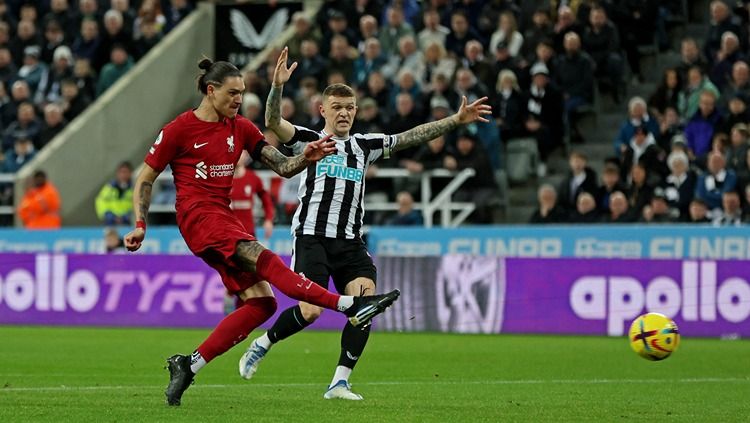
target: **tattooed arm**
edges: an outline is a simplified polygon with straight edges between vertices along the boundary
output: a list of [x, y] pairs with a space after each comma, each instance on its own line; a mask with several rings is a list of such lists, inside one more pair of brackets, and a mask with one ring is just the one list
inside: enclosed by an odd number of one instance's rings
[[142, 242], [145, 237], [145, 225], [147, 221], [148, 212], [150, 205], [152, 188], [153, 184], [160, 172], [156, 171], [145, 163], [136, 180], [133, 195], [133, 213], [135, 222], [143, 222], [143, 227], [137, 225], [135, 229], [126, 235], [123, 240], [126, 247], [129, 251], [134, 251], [140, 248]]
[[284, 155], [271, 145], [265, 145], [261, 150], [261, 161], [267, 166], [282, 177], [289, 178], [299, 173], [309, 165], [336, 151], [335, 141], [330, 141], [331, 135], [309, 143], [305, 146], [303, 153], [292, 157], [288, 157]]
[[453, 130], [460, 126], [475, 122], [489, 122], [482, 116], [491, 114], [491, 106], [483, 104], [487, 99], [486, 96], [467, 105], [467, 98], [463, 96], [461, 105], [458, 112], [453, 115], [437, 121], [423, 124], [402, 133], [396, 135], [395, 145], [392, 151], [398, 151], [424, 143]]
[[265, 125], [274, 132], [283, 144], [291, 140], [295, 132], [293, 125], [289, 122], [281, 117], [281, 106], [280, 104], [282, 96], [283, 84], [288, 81], [293, 71], [296, 67], [298, 63], [294, 62], [288, 69], [286, 65], [288, 49], [284, 48], [280, 55], [274, 72], [272, 84], [266, 103], [265, 116]]

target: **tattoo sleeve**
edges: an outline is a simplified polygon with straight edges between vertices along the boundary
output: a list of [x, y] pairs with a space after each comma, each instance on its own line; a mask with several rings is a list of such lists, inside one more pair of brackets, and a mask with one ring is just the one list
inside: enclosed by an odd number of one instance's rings
[[151, 200], [152, 183], [148, 181], [141, 181], [136, 192], [138, 197], [133, 200], [136, 202], [135, 206], [135, 221], [143, 220], [146, 223]]
[[256, 263], [261, 253], [266, 249], [263, 245], [256, 241], [240, 241], [237, 245], [233, 258], [236, 263], [243, 271], [254, 272], [256, 271]]
[[439, 136], [457, 128], [459, 125], [454, 116], [450, 116], [437, 121], [423, 124], [409, 130], [396, 135], [396, 143], [392, 151], [397, 151], [412, 147], [434, 139]]
[[309, 165], [309, 161], [304, 157], [304, 153], [291, 157], [286, 157], [274, 147], [266, 144], [261, 151], [261, 161], [282, 177], [289, 178], [299, 173]]
[[277, 87], [272, 84], [266, 103], [265, 116], [265, 123], [267, 127], [274, 128], [280, 124], [281, 112], [280, 102], [281, 100], [283, 86]]

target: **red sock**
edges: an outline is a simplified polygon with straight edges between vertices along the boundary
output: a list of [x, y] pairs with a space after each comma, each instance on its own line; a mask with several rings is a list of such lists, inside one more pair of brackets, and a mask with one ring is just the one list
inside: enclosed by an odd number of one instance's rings
[[245, 301], [243, 305], [227, 316], [219, 323], [204, 342], [196, 349], [207, 363], [214, 358], [222, 354], [247, 337], [251, 331], [271, 317], [277, 308], [277, 304], [275, 298], [271, 297], [262, 297], [258, 298], [251, 298]]
[[256, 263], [256, 272], [260, 277], [279, 289], [283, 293], [291, 298], [336, 311], [340, 295], [332, 293], [289, 269], [281, 260], [278, 256], [269, 250], [264, 250], [260, 255]]

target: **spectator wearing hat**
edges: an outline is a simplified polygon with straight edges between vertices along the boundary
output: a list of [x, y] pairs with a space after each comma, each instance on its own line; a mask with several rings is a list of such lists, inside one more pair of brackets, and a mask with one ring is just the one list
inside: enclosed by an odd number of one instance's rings
[[694, 198], [689, 205], [689, 212], [685, 220], [687, 223], [704, 224], [712, 222], [709, 216], [710, 215], [708, 207], [705, 201], [699, 198]]
[[506, 11], [501, 13], [498, 20], [498, 28], [492, 35], [490, 39], [490, 50], [495, 51], [499, 43], [505, 41], [508, 48], [508, 51], [511, 57], [515, 58], [519, 56], [524, 43], [524, 36], [518, 31], [518, 27], [515, 16], [511, 11]]
[[536, 138], [540, 161], [537, 171], [538, 176], [546, 176], [546, 161], [553, 150], [562, 144], [563, 122], [563, 101], [562, 96], [553, 85], [549, 84], [549, 72], [546, 65], [539, 63], [531, 67], [532, 82], [522, 104], [526, 105], [522, 113], [523, 126], [522, 135]]
[[571, 141], [579, 143], [584, 141], [577, 124], [579, 109], [593, 103], [594, 85], [593, 72], [594, 64], [590, 56], [585, 52], [581, 50], [581, 43], [579, 35], [574, 32], [568, 32], [564, 38], [564, 45], [565, 53], [560, 55], [556, 59], [556, 66], [557, 72], [555, 76], [556, 85], [563, 90], [568, 128], [570, 132]]
[[522, 125], [521, 118], [523, 111], [523, 96], [520, 90], [516, 75], [513, 71], [505, 69], [498, 74], [496, 86], [496, 95], [494, 95], [493, 114], [496, 123], [500, 131], [500, 138], [503, 140], [509, 140], [520, 136], [522, 132]]
[[605, 9], [600, 6], [595, 6], [589, 11], [588, 24], [583, 30], [581, 37], [583, 49], [591, 57], [595, 64], [595, 77], [608, 77], [612, 86], [612, 95], [615, 103], [619, 103], [624, 67], [623, 59], [620, 54], [620, 42], [617, 29], [608, 18]]
[[[645, 125], [648, 129], [649, 133], [654, 134], [659, 133], [659, 122], [649, 114], [645, 100], [642, 97], [636, 96], [630, 99], [628, 103], [628, 116], [622, 124], [617, 136], [614, 141], [614, 146], [618, 158], [624, 150], [623, 146], [627, 146], [635, 133], [637, 127]], [[627, 172], [629, 169], [625, 169]]]
[[697, 178], [695, 174], [689, 167], [689, 160], [687, 154], [681, 151], [673, 151], [667, 158], [667, 162], [670, 172], [665, 181], [664, 192], [669, 207], [678, 210], [680, 217], [686, 219], [688, 215], [689, 205], [694, 196]]
[[114, 45], [110, 55], [110, 62], [103, 67], [97, 83], [97, 97], [101, 95], [121, 77], [127, 73], [134, 65], [133, 60], [128, 53], [125, 47], [121, 45]]
[[379, 35], [379, 39], [381, 44], [381, 48], [386, 58], [398, 54], [398, 40], [405, 35], [414, 35], [413, 27], [405, 20], [402, 8], [395, 5], [387, 7], [386, 14], [386, 22], [381, 29]]
[[685, 128], [685, 135], [688, 142], [688, 146], [694, 157], [699, 158], [705, 157], [711, 147], [711, 142], [715, 131], [723, 125], [723, 119], [721, 114], [715, 106], [717, 96], [713, 91], [706, 90], [701, 93], [700, 98], [699, 109], [690, 119]]
[[73, 77], [74, 60], [70, 48], [64, 45], [60, 45], [55, 51], [53, 55], [53, 61], [49, 71], [46, 85], [43, 90], [38, 90], [37, 94], [35, 98], [35, 103], [40, 104], [44, 104], [52, 102], [57, 102], [61, 100], [61, 85], [63, 80]]
[[450, 32], [450, 29], [440, 24], [440, 17], [437, 10], [429, 8], [423, 14], [423, 22], [424, 28], [417, 34], [417, 38], [419, 45], [422, 49], [431, 44], [436, 43], [440, 45], [445, 45], [446, 38]]
[[642, 163], [648, 171], [652, 179], [648, 182], [653, 186], [658, 185], [669, 172], [665, 165], [666, 153], [658, 146], [652, 133], [650, 133], [647, 126], [643, 124], [635, 128], [635, 131], [628, 145], [623, 147], [621, 156], [623, 169], [631, 169], [635, 163]]
[[598, 187], [595, 197], [597, 201], [597, 208], [604, 214], [609, 213], [612, 194], [616, 192], [627, 192], [627, 187], [622, 181], [619, 161], [616, 159], [607, 159], [605, 163], [601, 179], [601, 186]]
[[695, 196], [705, 201], [710, 210], [720, 209], [722, 205], [722, 197], [723, 193], [736, 190], [737, 180], [735, 172], [731, 169], [726, 169], [726, 162], [724, 156], [717, 152], [712, 152], [708, 154], [707, 167], [707, 172], [700, 175], [697, 181]]
[[621, 191], [618, 190], [613, 192], [608, 198], [607, 211], [603, 215], [603, 222], [608, 223], [629, 223], [634, 222], [635, 219], [631, 212], [626, 195]]
[[597, 177], [596, 173], [592, 168], [588, 166], [586, 155], [578, 151], [573, 151], [570, 155], [569, 162], [570, 171], [559, 187], [558, 192], [559, 196], [558, 203], [562, 208], [568, 211], [572, 211], [576, 206], [576, 200], [581, 192], [587, 192], [594, 195], [598, 192]]
[[492, 223], [492, 201], [497, 198], [497, 189], [491, 164], [487, 153], [475, 135], [468, 131], [462, 131], [457, 137], [455, 158], [458, 171], [469, 168], [475, 170], [475, 175], [467, 180], [454, 195], [455, 201], [469, 201], [476, 203], [476, 209], [468, 219], [473, 223]]
[[534, 224], [546, 224], [565, 223], [567, 220], [567, 214], [557, 203], [557, 193], [553, 185], [549, 184], [542, 184], [539, 188], [537, 193], [538, 207], [529, 219], [529, 223]]
[[27, 46], [24, 50], [23, 66], [18, 70], [18, 77], [24, 80], [28, 83], [31, 97], [34, 98], [40, 89], [42, 93], [45, 91], [48, 79], [48, 68], [46, 64], [40, 61], [41, 50], [39, 46], [33, 45], [35, 46]]

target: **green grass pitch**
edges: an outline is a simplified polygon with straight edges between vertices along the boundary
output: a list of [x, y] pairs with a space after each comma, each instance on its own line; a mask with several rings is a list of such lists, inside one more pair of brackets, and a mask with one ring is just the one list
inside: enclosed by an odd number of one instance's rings
[[182, 407], [170, 408], [165, 405], [163, 391], [168, 378], [163, 359], [175, 352], [189, 353], [204, 337], [208, 330], [178, 330], [0, 327], [0, 422], [46, 421], [55, 422], [142, 422], [171, 421], [192, 422], [337, 421], [362, 422], [434, 421], [438, 422], [489, 421], [646, 421], [745, 422], [750, 414], [750, 342], [684, 338], [679, 350], [664, 362], [649, 362], [634, 355], [624, 338], [536, 336], [374, 333], [351, 382], [365, 398], [363, 402], [327, 401], [322, 398], [338, 357], [339, 333], [305, 331], [273, 348], [251, 382], [239, 378], [236, 363], [249, 340], [207, 365], [184, 396]]

